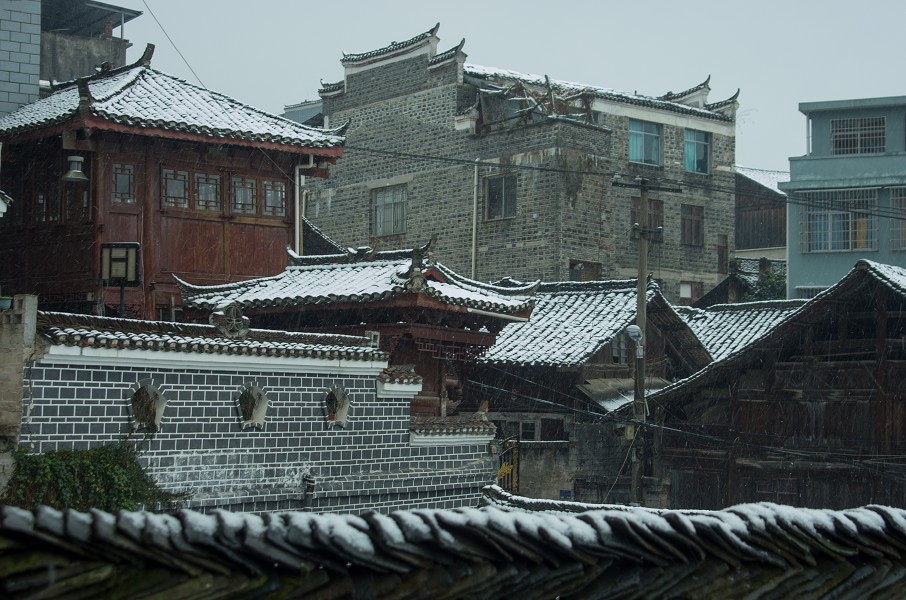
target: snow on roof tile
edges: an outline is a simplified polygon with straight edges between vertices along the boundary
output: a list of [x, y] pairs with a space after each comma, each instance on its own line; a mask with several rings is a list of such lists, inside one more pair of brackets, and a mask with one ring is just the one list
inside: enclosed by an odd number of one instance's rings
[[346, 303], [367, 303], [396, 297], [413, 291], [423, 293], [445, 304], [502, 313], [514, 313], [529, 309], [533, 302], [533, 287], [513, 289], [486, 284], [462, 277], [440, 264], [432, 263], [425, 257], [420, 262], [425, 285], [412, 272], [413, 250], [395, 251], [370, 254], [359, 249], [344, 255], [299, 257], [282, 274], [223, 285], [195, 286], [179, 280], [184, 303], [194, 308], [214, 310], [231, 305], [248, 308]]
[[[326, 148], [341, 147], [346, 139], [329, 131], [313, 128], [258, 110], [219, 93], [210, 91], [141, 64], [106, 73], [100, 73], [87, 80], [92, 100], [89, 110], [92, 116], [117, 124], [140, 128], [202, 135], [225, 143], [232, 139], [250, 142], [266, 142], [306, 148]], [[50, 95], [0, 118], [0, 137], [6, 137], [66, 122], [79, 114], [80, 91], [77, 83], [71, 83]]]
[[348, 54], [344, 54], [340, 64], [349, 65], [390, 55], [400, 52], [419, 45], [435, 36], [441, 24], [437, 23], [432, 29], [403, 42], [392, 42], [388, 45], [384, 47], [362, 53]]
[[[563, 92], [589, 92], [601, 99], [656, 108], [669, 111], [695, 115], [710, 119], [732, 122], [733, 118], [723, 113], [707, 108], [699, 108], [676, 102], [655, 97], [636, 94], [631, 94], [608, 88], [593, 86], [585, 84], [550, 79], [550, 83], [555, 90]], [[520, 82], [527, 85], [536, 86], [547, 86], [545, 76], [530, 74], [525, 74], [514, 71], [465, 63], [463, 72], [474, 77], [491, 80], [496, 79]]]
[[788, 182], [790, 179], [790, 173], [786, 171], [769, 170], [750, 168], [737, 165], [736, 168], [737, 173], [781, 195], [785, 196], [788, 195], [777, 186], [781, 182]]
[[528, 322], [508, 324], [499, 334], [495, 343], [479, 358], [483, 363], [574, 367], [582, 363], [611, 341], [613, 337], [634, 321], [637, 306], [635, 279], [591, 282], [562, 282], [542, 284], [537, 292], [535, 307]]
[[38, 331], [54, 345], [102, 348], [135, 349], [169, 352], [293, 357], [338, 358], [353, 360], [386, 360], [386, 354], [372, 347], [368, 338], [356, 336], [252, 329], [241, 339], [228, 338], [212, 325], [146, 321], [52, 312], [38, 312]]
[[[777, 597], [814, 597], [816, 591], [836, 598], [903, 597], [906, 591], [902, 570], [902, 541], [906, 510], [876, 505], [841, 510], [809, 509], [766, 503], [743, 504], [720, 510], [671, 510], [611, 505], [595, 505], [510, 496], [495, 486], [485, 488], [481, 508], [405, 510], [382, 514], [371, 510], [360, 515], [304, 512], [246, 513], [217, 510], [210, 514], [184, 509], [172, 513], [79, 511], [37, 506], [33, 511], [5, 505], [0, 512], [0, 537], [14, 541], [0, 558], [7, 572], [2, 581], [29, 597], [47, 596], [63, 584], [68, 594], [93, 598], [101, 588], [110, 595], [133, 596], [155, 594], [179, 598], [189, 589], [200, 599], [300, 592], [313, 597], [336, 596], [366, 581], [375, 598], [406, 592], [408, 598], [465, 597], [538, 599], [587, 593], [595, 597], [664, 597], [668, 591], [683, 597], [737, 597], [750, 590], [771, 592]], [[70, 576], [100, 569], [115, 569], [117, 578]], [[451, 589], [450, 578], [435, 574], [463, 574]], [[59, 569], [48, 574], [47, 564], [67, 565], [67, 571]], [[39, 552], [44, 561], [24, 561]]]
[[778, 324], [803, 305], [804, 301], [798, 300], [782, 300], [747, 303], [716, 305], [703, 309], [687, 307], [677, 307], [676, 311], [689, 326], [715, 360], [719, 360], [767, 334]]

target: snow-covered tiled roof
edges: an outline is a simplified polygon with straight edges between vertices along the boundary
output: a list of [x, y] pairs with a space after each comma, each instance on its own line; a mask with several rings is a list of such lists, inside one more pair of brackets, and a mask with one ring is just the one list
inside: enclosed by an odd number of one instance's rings
[[785, 196], [788, 195], [777, 186], [781, 182], [788, 182], [790, 179], [790, 173], [786, 171], [770, 170], [750, 168], [737, 165], [736, 172], [741, 175], [781, 195]]
[[386, 360], [388, 355], [370, 346], [370, 339], [356, 336], [251, 329], [242, 339], [229, 338], [213, 325], [146, 321], [52, 312], [38, 312], [38, 331], [51, 343], [57, 345], [100, 348], [148, 350], [163, 352], [288, 357], [301, 357], [354, 360]]
[[[718, 105], [710, 105], [700, 108], [661, 98], [623, 92], [613, 89], [572, 82], [550, 79], [550, 83], [554, 90], [560, 93], [571, 93], [588, 92], [601, 99], [617, 102], [631, 104], [697, 116], [709, 119], [732, 122], [733, 117], [713, 109]], [[469, 75], [480, 79], [516, 82], [520, 82], [526, 85], [546, 87], [546, 77], [541, 75], [519, 73], [515, 71], [466, 63], [464, 67], [464, 72]]]
[[768, 503], [742, 504], [722, 510], [661, 510], [636, 507], [583, 505], [536, 500], [537, 507], [517, 508], [496, 498], [486, 507], [344, 514], [299, 512], [253, 514], [215, 510], [208, 514], [184, 509], [171, 513], [56, 510], [43, 505], [31, 510], [8, 506], [0, 508], [0, 538], [6, 544], [0, 558], [0, 586], [23, 597], [84, 597], [244, 598], [248, 597], [393, 598], [420, 600], [439, 598], [521, 599], [578, 598], [733, 598], [740, 597], [865, 599], [906, 597], [903, 550], [906, 509], [875, 505], [844, 510], [806, 509]]
[[313, 128], [258, 110], [221, 94], [207, 90], [151, 68], [146, 60], [127, 67], [94, 75], [86, 82], [91, 98], [89, 106], [80, 108], [80, 87], [78, 83], [67, 84], [50, 95], [0, 118], [0, 139], [64, 123], [78, 117], [89, 121], [92, 128], [121, 127], [159, 137], [180, 134], [191, 134], [222, 143], [239, 142], [248, 144], [267, 143], [284, 146], [317, 149], [323, 152], [335, 148], [330, 154], [338, 155], [346, 139], [330, 131]]
[[426, 42], [435, 36], [441, 23], [437, 23], [433, 28], [410, 39], [402, 42], [393, 42], [381, 48], [361, 53], [344, 54], [341, 63], [345, 66], [360, 63], [390, 56], [419, 46]]
[[793, 312], [802, 306], [805, 301], [799, 300], [779, 300], [748, 303], [714, 305], [704, 309], [677, 306], [676, 311], [689, 326], [715, 360], [721, 359], [767, 334]]
[[[722, 336], [718, 329], [708, 327], [707, 317], [701, 327], [710, 331], [715, 331], [715, 336], [710, 342], [703, 340], [706, 344], [713, 344], [721, 356], [706, 367], [688, 377], [652, 394], [652, 399], [665, 399], [683, 391], [689, 385], [702, 385], [724, 372], [745, 364], [751, 352], [755, 352], [760, 344], [768, 340], [778, 339], [785, 335], [800, 335], [801, 329], [789, 326], [794, 323], [805, 322], [809, 319], [824, 319], [826, 314], [822, 309], [830, 305], [834, 311], [840, 311], [842, 302], [865, 303], [866, 289], [870, 290], [879, 282], [906, 301], [906, 268], [861, 259], [847, 275], [834, 285], [796, 307], [789, 308], [785, 315], [775, 320], [772, 326], [767, 325], [771, 318], [769, 313], [763, 316], [758, 336], [750, 334], [743, 323], [728, 326], [733, 328], [729, 334]], [[727, 305], [705, 309], [685, 309], [681, 313], [694, 331], [696, 326], [690, 320], [695, 318], [695, 311], [707, 312], [715, 308], [721, 309], [747, 305]], [[790, 301], [755, 303], [769, 305], [791, 303]]]
[[[216, 286], [197, 286], [178, 280], [185, 305], [195, 308], [215, 310], [231, 305], [247, 308], [358, 303], [369, 303], [389, 299], [413, 292], [423, 294], [445, 304], [499, 313], [515, 313], [529, 310], [533, 303], [533, 286], [516, 289], [500, 287], [467, 279], [411, 250], [372, 253], [367, 247], [339, 255], [301, 257], [290, 253], [292, 263], [282, 274]], [[413, 259], [420, 267], [413, 274]]]
[[[634, 321], [637, 307], [635, 280], [612, 280], [608, 281], [544, 283], [540, 286], [536, 295], [536, 303], [528, 322], [508, 324], [499, 334], [495, 343], [479, 358], [482, 363], [546, 366], [575, 367], [585, 362]], [[649, 288], [649, 302], [659, 291]]]

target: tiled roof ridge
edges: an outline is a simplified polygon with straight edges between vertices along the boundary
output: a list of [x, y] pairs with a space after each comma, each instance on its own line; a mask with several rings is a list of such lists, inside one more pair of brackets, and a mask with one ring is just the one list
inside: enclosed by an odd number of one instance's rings
[[719, 304], [715, 304], [702, 309], [692, 309], [699, 310], [706, 312], [729, 312], [753, 310], [763, 309], [792, 308], [800, 306], [806, 302], [802, 299], [780, 299], [776, 300], [763, 300], [752, 302], [746, 302]]
[[[59, 510], [40, 505], [31, 510], [5, 505], [0, 512], [0, 536], [8, 541], [3, 582], [28, 597], [44, 597], [63, 589], [71, 596], [147, 596], [213, 598], [300, 593], [314, 597], [334, 597], [367, 584], [371, 597], [382, 598], [406, 592], [408, 598], [479, 597], [494, 600], [516, 597], [526, 600], [583, 594], [601, 598], [665, 596], [668, 591], [683, 597], [734, 597], [763, 591], [782, 597], [828, 596], [845, 600], [867, 597], [904, 597], [902, 543], [906, 509], [876, 504], [840, 510], [802, 508], [763, 502], [710, 510], [574, 505], [498, 494], [486, 489], [482, 508], [424, 509], [350, 514], [289, 511], [258, 514], [217, 510], [207, 513], [186, 509], [160, 514], [145, 511]], [[449, 577], [437, 574], [466, 573], [451, 585]], [[48, 564], [65, 565], [48, 573]], [[113, 571], [118, 577], [101, 577]]]
[[459, 274], [441, 263], [435, 262], [430, 265], [436, 269], [445, 277], [463, 286], [470, 286], [482, 290], [489, 291], [503, 295], [530, 295], [534, 294], [540, 284], [538, 280], [532, 282], [524, 283], [520, 287], [512, 286], [503, 286], [474, 280]]
[[[329, 245], [334, 248], [340, 253], [344, 252], [347, 249], [327, 234], [304, 215], [301, 217], [301, 221]], [[287, 245], [287, 250], [294, 253], [289, 245]]]
[[173, 277], [184, 296], [186, 291], [191, 292], [203, 291], [207, 292], [216, 291], [225, 291], [234, 289], [245, 285], [250, 281], [255, 281], [278, 280], [284, 275], [281, 273], [273, 276], [255, 277], [249, 279], [221, 284], [201, 285], [191, 284], [174, 274]]
[[357, 248], [346, 248], [344, 253], [321, 255], [300, 255], [288, 247], [289, 267], [296, 267], [316, 266], [334, 264], [347, 264], [381, 262], [398, 262], [406, 260], [411, 260], [414, 249], [405, 249], [378, 251], [369, 246], [361, 246]]
[[[860, 259], [855, 265], [854, 270], [858, 269], [870, 271], [873, 275], [893, 289], [901, 293], [906, 294], [906, 269], [893, 265], [878, 262], [867, 259]], [[898, 271], [903, 280], [895, 280], [890, 277], [890, 270]]]
[[[716, 111], [712, 108], [720, 108], [733, 102], [739, 94], [739, 89], [735, 95], [726, 101], [707, 105], [703, 109], [668, 100], [663, 100], [656, 97], [629, 93], [591, 85], [550, 79], [550, 84], [555, 90], [576, 91], [585, 91], [593, 94], [597, 97], [604, 99], [664, 109], [679, 112], [698, 115], [705, 118], [732, 122], [732, 117]], [[486, 80], [494, 77], [520, 82], [524, 84], [541, 86], [545, 85], [543, 78], [537, 75], [525, 74], [509, 70], [483, 66], [471, 63], [466, 63], [464, 69], [471, 76]]]
[[539, 293], [593, 292], [624, 290], [630, 290], [635, 291], [637, 288], [637, 279], [615, 279], [613, 280], [577, 281], [566, 281], [542, 282], [538, 289]]
[[717, 110], [726, 106], [729, 106], [737, 101], [741, 91], [741, 88], [738, 88], [736, 92], [730, 97], [724, 100], [712, 103], [707, 104], [703, 107], [708, 110]]
[[[90, 329], [103, 332], [114, 332], [139, 335], [151, 333], [155, 334], [200, 337], [223, 337], [216, 326], [207, 324], [160, 321], [150, 321], [113, 317], [46, 311], [38, 311], [38, 326], [42, 328]], [[249, 329], [243, 341], [256, 342], [272, 342], [359, 347], [370, 347], [370, 339], [366, 337], [340, 334], [262, 329]]]
[[709, 84], [711, 77], [710, 73], [703, 82], [681, 92], [676, 93], [672, 92], [668, 92], [658, 98], [660, 99], [665, 100], [671, 100], [684, 97], [709, 87]]
[[744, 171], [754, 171], [766, 173], [771, 173], [784, 174], [789, 175], [789, 171], [787, 170], [768, 169], [753, 167], [749, 167], [742, 165], [737, 164], [735, 167], [737, 171], [743, 170]]
[[496, 433], [496, 425], [487, 419], [487, 412], [480, 411], [475, 413], [471, 413], [441, 416], [414, 415], [410, 417], [410, 431], [424, 435], [451, 435], [467, 433]]
[[464, 37], [458, 45], [446, 51], [437, 54], [429, 59], [428, 63], [432, 66], [442, 63], [456, 56], [463, 48], [466, 41]]
[[144, 68], [149, 68], [155, 47], [153, 43], [148, 43], [143, 53], [135, 62], [107, 70], [101, 69], [90, 75], [54, 84], [51, 89], [53, 93], [71, 88], [78, 87], [80, 81], [91, 83], [97, 81], [103, 80], [135, 69], [138, 73]]
[[344, 54], [340, 62], [344, 65], [355, 63], [393, 53], [413, 46], [435, 35], [439, 29], [440, 23], [438, 22], [432, 29], [417, 35], [410, 39], [402, 42], [392, 42], [386, 46], [373, 50], [361, 53]]

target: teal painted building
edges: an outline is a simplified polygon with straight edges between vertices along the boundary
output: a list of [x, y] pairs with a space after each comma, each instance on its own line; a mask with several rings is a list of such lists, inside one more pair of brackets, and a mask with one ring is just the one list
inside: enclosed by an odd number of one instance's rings
[[787, 293], [788, 298], [808, 298], [836, 283], [850, 270], [860, 258], [906, 267], [906, 96], [801, 103], [798, 110], [807, 116], [808, 151], [805, 156], [790, 158], [790, 181], [778, 186], [788, 194], [787, 227], [788, 276]]

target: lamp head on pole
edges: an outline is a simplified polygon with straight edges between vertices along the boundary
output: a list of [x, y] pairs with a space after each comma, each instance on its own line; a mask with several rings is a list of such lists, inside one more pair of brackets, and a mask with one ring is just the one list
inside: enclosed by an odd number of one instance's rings
[[88, 178], [82, 170], [82, 166], [84, 161], [84, 157], [76, 155], [72, 155], [68, 157], [68, 171], [63, 175], [62, 180], [65, 182], [74, 182], [78, 183], [87, 182]]

